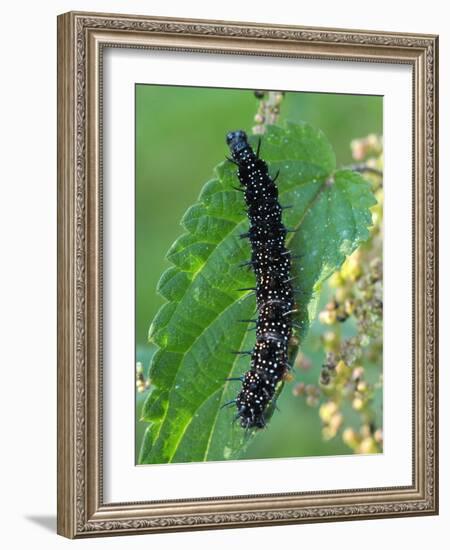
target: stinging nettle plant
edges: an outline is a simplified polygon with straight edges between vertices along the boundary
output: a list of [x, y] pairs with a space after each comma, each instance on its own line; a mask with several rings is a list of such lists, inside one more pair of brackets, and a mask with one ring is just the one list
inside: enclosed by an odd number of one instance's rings
[[[354, 160], [360, 162], [353, 167], [364, 172], [370, 182], [377, 202], [372, 209], [372, 225], [369, 238], [356, 249], [330, 278], [328, 282], [330, 294], [328, 302], [318, 316], [320, 323], [328, 329], [321, 336], [325, 359], [322, 365], [317, 385], [300, 383], [294, 387], [292, 393], [298, 397], [304, 397], [308, 405], [318, 408], [318, 413], [322, 423], [322, 437], [326, 442], [340, 435], [344, 443], [355, 453], [375, 453], [383, 451], [382, 406], [383, 375], [382, 370], [383, 336], [383, 269], [382, 254], [383, 232], [383, 150], [381, 137], [371, 134], [364, 138], [352, 140], [351, 147]], [[340, 325], [349, 320], [353, 325], [352, 335], [344, 336]], [[308, 358], [299, 354], [296, 365], [302, 368], [302, 364], [310, 364]]]
[[[229, 378], [239, 377], [249, 369], [249, 358], [230, 352], [253, 349], [255, 337], [252, 326], [238, 321], [251, 318], [255, 311], [255, 298], [251, 291], [237, 291], [254, 285], [254, 274], [241, 266], [250, 258], [250, 244], [239, 236], [249, 228], [242, 194], [233, 188], [239, 185], [235, 166], [224, 160], [214, 169], [215, 177], [205, 184], [196, 203], [187, 210], [181, 221], [185, 233], [175, 241], [166, 256], [172, 264], [161, 276], [157, 290], [167, 300], [155, 317], [149, 330], [149, 340], [158, 346], [150, 365], [151, 388], [142, 410], [142, 420], [148, 422], [139, 457], [140, 464], [237, 459], [256, 432], [249, 437], [233, 420], [235, 409], [222, 409], [222, 404], [235, 398], [238, 388]], [[295, 278], [296, 293], [295, 335], [291, 342], [290, 356], [294, 359], [316, 313], [318, 298], [323, 282], [340, 268], [348, 256], [369, 237], [372, 217], [370, 208], [376, 203], [370, 184], [355, 170], [337, 169], [334, 151], [324, 134], [308, 124], [288, 122], [282, 127], [274, 125], [265, 126], [260, 155], [267, 162], [272, 175], [280, 172], [277, 182], [280, 202], [293, 206], [283, 212], [283, 224], [297, 230], [286, 237], [286, 245], [296, 259], [292, 260], [292, 274]], [[254, 147], [258, 137], [253, 135], [249, 140]]]

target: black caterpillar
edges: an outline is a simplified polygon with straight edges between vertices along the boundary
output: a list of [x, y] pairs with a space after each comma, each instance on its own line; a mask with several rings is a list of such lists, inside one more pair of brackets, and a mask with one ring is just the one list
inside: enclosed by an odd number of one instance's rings
[[250, 240], [252, 251], [248, 265], [253, 268], [256, 278], [256, 301], [258, 313], [256, 322], [256, 343], [252, 352], [236, 352], [251, 355], [250, 368], [240, 379], [242, 387], [235, 400], [231, 401], [237, 408], [236, 420], [240, 418], [240, 425], [244, 428], [263, 428], [266, 424], [266, 413], [274, 397], [277, 385], [283, 378], [288, 369], [288, 346], [292, 331], [292, 322], [291, 315], [295, 312], [294, 291], [291, 282], [291, 255], [285, 246], [285, 237], [289, 230], [283, 225], [282, 218], [283, 207], [279, 204], [277, 187], [275, 183], [276, 177], [270, 177], [266, 162], [259, 157], [259, 145], [255, 153], [249, 144], [245, 132], [240, 130], [227, 133], [226, 140], [231, 152], [229, 160], [238, 166], [237, 174], [244, 193], [250, 225], [249, 231], [241, 236]]

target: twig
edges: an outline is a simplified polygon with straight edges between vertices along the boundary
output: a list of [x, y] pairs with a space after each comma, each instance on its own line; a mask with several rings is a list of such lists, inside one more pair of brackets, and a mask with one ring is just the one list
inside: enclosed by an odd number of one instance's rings
[[347, 168], [354, 171], [361, 173], [368, 172], [366, 173], [371, 173], [380, 177], [383, 177], [383, 172], [380, 170], [372, 167], [364, 163], [360, 163], [362, 164], [353, 164], [348, 166]]

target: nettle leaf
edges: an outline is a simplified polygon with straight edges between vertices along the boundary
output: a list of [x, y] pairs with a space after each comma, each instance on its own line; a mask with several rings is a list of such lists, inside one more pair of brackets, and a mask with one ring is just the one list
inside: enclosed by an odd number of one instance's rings
[[[150, 373], [153, 389], [143, 406], [142, 419], [150, 423], [145, 435], [139, 459], [142, 464], [218, 460], [236, 458], [248, 442], [243, 429], [232, 421], [236, 409], [220, 409], [222, 404], [235, 398], [240, 383], [224, 379], [242, 375], [249, 367], [248, 357], [232, 355], [231, 350], [252, 350], [256, 334], [238, 320], [251, 318], [255, 311], [255, 296], [235, 289], [251, 287], [255, 282], [253, 272], [238, 265], [250, 259], [250, 244], [238, 236], [249, 228], [242, 194], [232, 188], [238, 184], [235, 166], [226, 160], [215, 168], [216, 177], [205, 185], [196, 204], [188, 209], [181, 222], [186, 232], [173, 244], [167, 256], [173, 265], [161, 277], [157, 291], [168, 300], [155, 317], [150, 328], [149, 339], [160, 347], [153, 357]], [[263, 139], [260, 153], [273, 175], [281, 171], [277, 181], [281, 205], [293, 205], [283, 213], [284, 226], [298, 230], [288, 235], [287, 247], [301, 257], [293, 262], [293, 274], [299, 292], [297, 322], [301, 327], [298, 333], [301, 342], [314, 316], [316, 299], [322, 284], [360, 243], [368, 238], [371, 221], [370, 208], [375, 202], [370, 186], [359, 174], [348, 170], [336, 170], [333, 149], [323, 133], [306, 124], [289, 123], [284, 127], [269, 127]]]

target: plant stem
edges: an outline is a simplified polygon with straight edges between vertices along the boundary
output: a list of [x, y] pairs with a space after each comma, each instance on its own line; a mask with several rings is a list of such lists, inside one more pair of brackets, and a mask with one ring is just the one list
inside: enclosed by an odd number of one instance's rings
[[284, 92], [276, 91], [269, 91], [267, 92], [255, 92], [255, 96], [260, 97], [260, 100], [257, 112], [254, 118], [255, 125], [252, 130], [254, 134], [260, 135], [265, 133], [267, 125], [272, 125], [276, 123], [279, 117], [280, 111], [280, 105], [284, 96]]
[[361, 173], [365, 173], [364, 172], [373, 174], [382, 177], [384, 173], [380, 170], [372, 167], [364, 163], [359, 163], [361, 164], [353, 164], [348, 166], [348, 169]]

